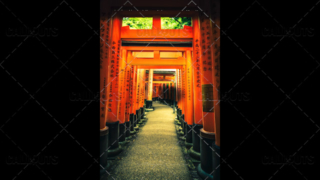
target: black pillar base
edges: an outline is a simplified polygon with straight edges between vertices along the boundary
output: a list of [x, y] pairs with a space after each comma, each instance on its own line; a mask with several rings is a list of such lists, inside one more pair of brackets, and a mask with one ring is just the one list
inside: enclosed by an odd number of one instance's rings
[[140, 120], [140, 111], [139, 113], [140, 110], [141, 109], [137, 110], [136, 111], [136, 117], [135, 121], [136, 119], [135, 126], [135, 128]]
[[200, 156], [201, 156], [200, 152], [195, 151], [193, 148], [193, 145], [188, 151], [188, 153], [193, 161], [195, 161], [199, 163], [200, 161]]
[[134, 128], [135, 115], [134, 114], [130, 114], [130, 135], [132, 135], [136, 133], [136, 132]]
[[[179, 133], [182, 137], [183, 136], [185, 135], [185, 128], [186, 124], [183, 120], [181, 123], [181, 129]], [[181, 119], [183, 118], [182, 116]]]
[[201, 162], [197, 167], [197, 172], [200, 177], [207, 180], [213, 180], [213, 176], [204, 171], [201, 167]]
[[220, 147], [218, 146], [214, 143], [213, 144], [213, 149], [214, 151], [212, 153], [212, 160], [213, 164], [212, 164], [214, 171], [212, 174], [213, 175], [213, 179], [218, 180], [220, 180]]
[[135, 120], [135, 124], [134, 128], [138, 134], [139, 131], [139, 127], [138, 125], [139, 119], [139, 110], [136, 110]]
[[210, 147], [215, 141], [215, 134], [211, 132], [209, 132], [205, 131], [202, 127], [202, 129], [200, 129], [200, 138], [201, 136], [202, 140], [200, 140], [200, 153], [201, 153], [200, 157], [201, 163], [198, 165], [197, 170], [198, 173], [200, 177], [209, 179], [213, 179], [213, 176], [209, 174], [214, 170], [212, 160], [212, 151]]
[[139, 112], [140, 110], [140, 117], [139, 124], [142, 124], [143, 122], [142, 118], [143, 120], [144, 118], [144, 108], [142, 108], [144, 107], [140, 108]]
[[186, 139], [185, 144], [186, 148], [188, 148], [192, 147], [193, 143], [192, 142], [192, 131], [193, 133], [192, 129], [191, 131], [192, 125], [188, 125], [187, 123], [185, 124], [186, 126], [185, 130], [186, 129], [185, 135], [186, 133]]
[[180, 125], [181, 124], [179, 120], [177, 119], [179, 118], [175, 118], [174, 121], [175, 124]]
[[146, 119], [146, 113], [147, 115], [146, 110], [146, 105], [144, 105], [144, 107], [142, 109], [142, 119]]
[[109, 128], [109, 147], [110, 147], [108, 151], [108, 156], [111, 157], [115, 156], [122, 152], [122, 149], [120, 145], [119, 144], [119, 121], [112, 123], [106, 123], [106, 127], [107, 125]]
[[[184, 129], [186, 121], [185, 123], [184, 118], [184, 114], [180, 114], [180, 117], [181, 127], [183, 127], [183, 129]], [[184, 130], [183, 130], [184, 132], [186, 131]], [[181, 113], [181, 112], [180, 111], [180, 113]]]
[[125, 132], [126, 136], [126, 140], [130, 140], [132, 138], [130, 134], [131, 129], [130, 125], [131, 127], [131, 121], [127, 121], [129, 122], [125, 122], [126, 126], [126, 131]]
[[149, 108], [147, 109], [152, 108], [152, 100], [147, 100], [146, 103], [146, 108]]
[[119, 143], [120, 145], [124, 145], [126, 142], [126, 126], [124, 122], [123, 124], [119, 124]]
[[179, 118], [182, 128], [184, 124], [184, 119], [183, 121], [184, 117], [182, 113], [182, 111], [183, 110], [179, 109]]
[[107, 170], [106, 172], [108, 162], [107, 164], [108, 150], [107, 152], [108, 146], [109, 128], [107, 127], [104, 129], [100, 130], [100, 165], [101, 163], [100, 170], [100, 179], [103, 176], [105, 176], [107, 172]]
[[198, 161], [200, 161], [200, 139], [199, 135], [200, 133], [200, 129], [204, 126], [200, 124], [194, 124], [194, 131], [192, 131], [192, 136], [193, 148], [192, 146], [189, 152], [190, 157]]

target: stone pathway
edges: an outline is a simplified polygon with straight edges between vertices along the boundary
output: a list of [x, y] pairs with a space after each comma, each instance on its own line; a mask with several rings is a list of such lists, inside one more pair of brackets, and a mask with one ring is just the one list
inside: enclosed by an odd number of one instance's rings
[[175, 114], [173, 114], [173, 109], [168, 106], [159, 103], [153, 102], [153, 105], [156, 111], [148, 112], [147, 116], [148, 120], [144, 127], [140, 128], [140, 131], [131, 146], [130, 149], [123, 158], [119, 164], [111, 174], [112, 177], [109, 177], [109, 179], [129, 180], [130, 179], [175, 179], [192, 180], [191, 176], [179, 145], [174, 123]]

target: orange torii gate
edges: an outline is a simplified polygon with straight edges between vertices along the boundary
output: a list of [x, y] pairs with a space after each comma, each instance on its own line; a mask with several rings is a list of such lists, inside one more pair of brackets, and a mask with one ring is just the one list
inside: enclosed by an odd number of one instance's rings
[[[108, 152], [111, 157], [122, 151], [119, 141], [123, 142], [138, 130], [137, 123], [143, 118], [144, 112], [144, 101], [147, 92], [148, 101], [153, 97], [153, 88], [149, 85], [148, 92], [145, 91], [145, 80], [146, 74], [145, 70], [168, 69], [175, 69], [175, 83], [162, 81], [150, 83], [155, 87], [154, 95], [163, 99], [165, 98], [170, 100], [177, 101], [177, 106], [178, 118], [182, 127], [181, 135], [185, 135], [186, 147], [194, 146], [190, 150], [190, 154], [194, 154], [196, 159], [200, 157], [200, 142], [198, 134], [203, 138], [209, 138], [215, 142], [216, 148], [220, 147], [219, 133], [215, 135], [215, 131], [220, 133], [219, 127], [220, 121], [219, 112], [214, 113], [213, 107], [217, 106], [216, 111], [219, 111], [219, 106], [212, 103], [220, 98], [217, 90], [219, 86], [219, 68], [216, 64], [220, 61], [212, 61], [218, 57], [214, 51], [215, 46], [208, 46], [213, 40], [213, 34], [217, 35], [212, 27], [212, 23], [209, 19], [201, 18], [199, 28], [199, 16], [190, 14], [193, 21], [193, 27], [184, 26], [184, 29], [161, 29], [160, 14], [153, 15], [153, 29], [136, 30], [131, 29], [127, 26], [121, 27], [121, 21], [122, 17], [136, 17], [135, 12], [118, 12], [107, 24], [109, 28], [100, 31], [109, 38], [101, 44], [101, 69], [100, 73], [101, 79], [101, 110], [100, 130], [106, 129], [106, 124], [109, 129], [109, 141], [111, 145]], [[193, 41], [193, 47], [158, 47], [122, 46], [120, 41], [152, 41], [156, 36], [156, 41]], [[148, 58], [136, 58], [131, 53], [139, 51], [153, 52], [154, 56], [152, 61]], [[161, 59], [160, 52], [182, 52], [182, 57]], [[203, 144], [201, 150], [206, 148]], [[161, 86], [156, 86], [159, 82]], [[208, 173], [208, 169], [203, 170]], [[168, 87], [169, 91], [165, 92]], [[171, 94], [175, 94], [174, 98]], [[196, 141], [192, 140], [196, 137]], [[195, 131], [192, 130], [193, 126]]]

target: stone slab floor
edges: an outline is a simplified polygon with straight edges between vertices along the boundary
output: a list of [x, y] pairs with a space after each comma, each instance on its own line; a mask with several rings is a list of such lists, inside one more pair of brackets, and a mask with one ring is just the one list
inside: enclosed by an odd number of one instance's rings
[[140, 128], [140, 131], [128, 151], [119, 164], [111, 174], [108, 179], [126, 180], [133, 179], [175, 179], [192, 180], [191, 176], [189, 171], [180, 146], [179, 146], [174, 123], [175, 114], [173, 114], [173, 109], [170, 107], [153, 101], [153, 106], [155, 107], [155, 111], [150, 112], [146, 115], [148, 119], [144, 127]]

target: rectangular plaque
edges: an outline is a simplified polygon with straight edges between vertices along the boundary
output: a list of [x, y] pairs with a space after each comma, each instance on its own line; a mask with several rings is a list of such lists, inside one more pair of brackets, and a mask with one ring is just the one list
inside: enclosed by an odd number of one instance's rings
[[203, 112], [214, 112], [214, 108], [213, 93], [213, 85], [209, 84], [206, 84], [202, 85], [202, 98], [203, 108]]

